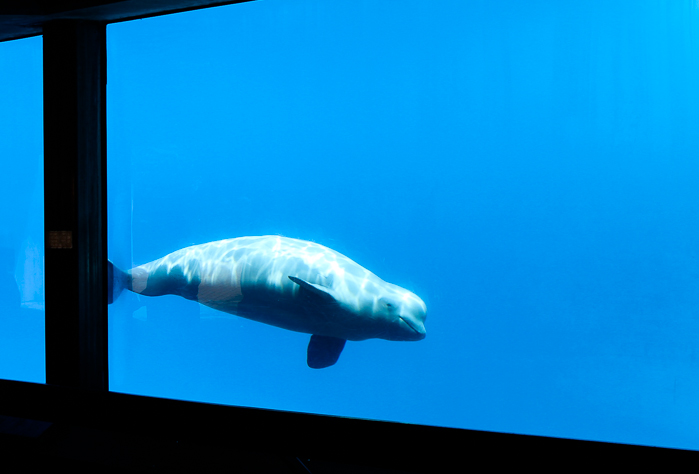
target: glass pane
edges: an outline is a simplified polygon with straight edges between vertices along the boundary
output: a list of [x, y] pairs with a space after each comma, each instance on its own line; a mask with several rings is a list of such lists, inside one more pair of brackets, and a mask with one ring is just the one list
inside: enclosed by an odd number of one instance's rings
[[[118, 391], [220, 403], [464, 428], [699, 449], [699, 424], [693, 415], [699, 394], [699, 160], [699, 11], [695, 2], [524, 2], [267, 0], [109, 26], [109, 127], [110, 257], [118, 269], [117, 286], [129, 286], [110, 308], [110, 385]], [[191, 249], [145, 267], [177, 250], [224, 239], [266, 235], [285, 236], [323, 245], [346, 256], [386, 282], [400, 286], [412, 306], [389, 299], [393, 288], [367, 276], [358, 284], [352, 265], [310, 243], [302, 249], [291, 241], [235, 241]], [[349, 339], [336, 364], [317, 370], [307, 365], [308, 332], [337, 338], [317, 338], [310, 357], [323, 366], [339, 353], [342, 337]], [[394, 325], [421, 337], [422, 317], [413, 293], [427, 304], [426, 339], [413, 342]], [[342, 331], [309, 327], [313, 317]], [[296, 327], [276, 319], [287, 308]]]
[[40, 37], [0, 43], [0, 112], [0, 159], [2, 163], [2, 185], [0, 189], [0, 214], [3, 224], [0, 228], [0, 306], [2, 313], [0, 317], [0, 378], [45, 383], [45, 377], [43, 205], [43, 145], [42, 76], [42, 41]]

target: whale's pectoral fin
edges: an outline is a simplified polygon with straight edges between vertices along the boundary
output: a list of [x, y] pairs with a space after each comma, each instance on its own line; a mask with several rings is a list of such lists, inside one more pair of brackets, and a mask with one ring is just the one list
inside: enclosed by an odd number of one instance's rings
[[303, 289], [309, 291], [313, 295], [321, 299], [325, 303], [336, 303], [335, 297], [331, 294], [331, 290], [320, 285], [315, 284], [307, 282], [299, 278], [291, 276], [288, 276], [289, 279], [300, 286]]
[[310, 368], [316, 369], [325, 368], [334, 365], [337, 361], [345, 345], [347, 340], [328, 336], [312, 335], [307, 350], [307, 363]]
[[[337, 338], [328, 336], [312, 335], [307, 350], [307, 363], [310, 368], [318, 369], [328, 367], [334, 365], [337, 361], [346, 343], [345, 339]], [[338, 303], [333, 295], [331, 289], [315, 284], [306, 281], [296, 277], [288, 276], [289, 279], [300, 286], [302, 290], [306, 292], [310, 299], [314, 300], [311, 307], [322, 310], [327, 305], [333, 305]]]

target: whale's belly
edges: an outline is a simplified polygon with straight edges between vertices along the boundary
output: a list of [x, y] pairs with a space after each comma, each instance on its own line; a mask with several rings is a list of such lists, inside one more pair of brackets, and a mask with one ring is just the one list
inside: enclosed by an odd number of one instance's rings
[[218, 261], [216, 265], [200, 265], [198, 290], [194, 299], [201, 304], [223, 312], [289, 330], [311, 334], [322, 334], [326, 332], [323, 328], [328, 326], [330, 315], [325, 314], [316, 307], [309, 307], [308, 302], [300, 295], [298, 286], [287, 277], [299, 274], [307, 276], [314, 274], [314, 269], [310, 268], [299, 258], [276, 259], [268, 262], [258, 254], [253, 253], [249, 255], [239, 255], [239, 259], [233, 262]]

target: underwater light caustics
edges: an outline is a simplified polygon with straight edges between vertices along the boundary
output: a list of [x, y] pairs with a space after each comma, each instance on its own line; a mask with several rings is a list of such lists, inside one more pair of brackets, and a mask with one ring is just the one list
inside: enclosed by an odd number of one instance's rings
[[425, 338], [426, 305], [417, 295], [403, 288], [384, 281], [368, 270], [338, 252], [316, 243], [278, 236], [261, 236], [230, 239], [183, 248], [159, 259], [124, 272], [110, 264], [111, 290], [110, 302], [118, 297], [123, 288], [145, 296], [177, 295], [224, 312], [289, 330], [311, 334], [307, 358], [308, 365], [313, 368], [323, 368], [334, 364], [338, 359], [347, 340], [356, 341], [375, 338], [397, 341], [417, 341]]

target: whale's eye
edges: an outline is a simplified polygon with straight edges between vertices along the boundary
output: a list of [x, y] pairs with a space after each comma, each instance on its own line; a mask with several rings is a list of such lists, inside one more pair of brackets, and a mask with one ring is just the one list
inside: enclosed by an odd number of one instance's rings
[[393, 311], [395, 305], [385, 298], [380, 298], [379, 302], [384, 308], [385, 309], [389, 311]]

